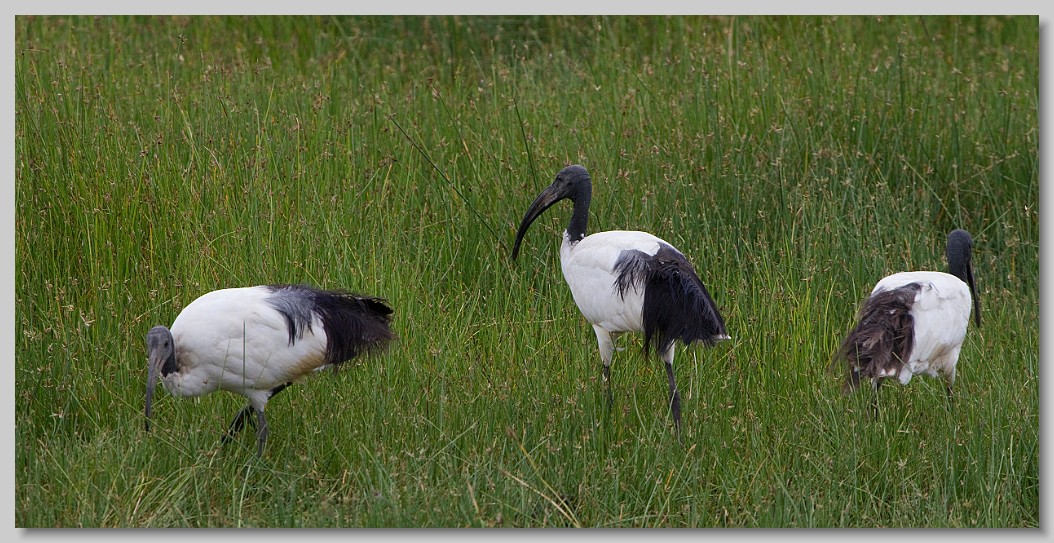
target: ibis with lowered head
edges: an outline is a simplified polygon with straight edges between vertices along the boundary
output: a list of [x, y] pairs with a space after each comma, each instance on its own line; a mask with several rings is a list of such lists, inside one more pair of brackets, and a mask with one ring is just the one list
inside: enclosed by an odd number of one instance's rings
[[850, 392], [859, 388], [860, 378], [870, 378], [875, 395], [873, 408], [877, 413], [877, 392], [884, 379], [894, 378], [906, 385], [915, 375], [922, 374], [943, 378], [947, 396], [951, 398], [958, 359], [968, 327], [972, 307], [975, 324], [980, 327], [980, 305], [975, 286], [972, 262], [973, 239], [967, 231], [957, 228], [948, 234], [946, 249], [949, 273], [930, 271], [899, 272], [885, 277], [877, 283], [859, 311], [857, 324], [845, 338], [836, 353], [835, 363], [844, 362], [848, 371], [844, 391]]
[[559, 201], [569, 198], [573, 205], [572, 214], [560, 247], [561, 268], [576, 304], [595, 332], [603, 366], [603, 375], [609, 406], [612, 400], [610, 384], [610, 368], [617, 338], [624, 332], [643, 332], [645, 353], [651, 346], [664, 363], [668, 380], [669, 404], [676, 429], [680, 428], [681, 414], [680, 399], [673, 368], [675, 343], [678, 339], [686, 345], [696, 341], [711, 345], [728, 338], [723, 318], [692, 265], [673, 245], [649, 233], [638, 231], [607, 231], [586, 235], [592, 191], [590, 174], [582, 165], [570, 165], [561, 170], [551, 185], [541, 192], [529, 207], [518, 228], [512, 254], [515, 260], [527, 228], [547, 209]]
[[147, 333], [148, 361], [146, 395], [146, 431], [150, 430], [153, 395], [158, 379], [173, 396], [191, 397], [204, 395], [217, 390], [226, 390], [246, 396], [250, 403], [233, 418], [223, 441], [227, 442], [248, 423], [257, 425], [257, 454], [261, 456], [268, 434], [268, 426], [264, 412], [268, 400], [294, 382], [309, 373], [330, 367], [334, 368], [364, 352], [383, 348], [395, 337], [390, 327], [392, 310], [383, 299], [339, 291], [322, 290], [302, 285], [265, 285], [252, 287], [223, 289], [206, 293], [186, 306], [176, 318], [171, 329], [157, 325]]

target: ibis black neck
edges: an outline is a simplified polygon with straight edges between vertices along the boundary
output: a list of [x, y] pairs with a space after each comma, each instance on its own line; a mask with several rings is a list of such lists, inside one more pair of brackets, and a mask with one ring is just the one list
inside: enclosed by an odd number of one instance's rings
[[577, 186], [574, 193], [571, 197], [573, 204], [573, 210], [571, 218], [567, 228], [568, 239], [573, 243], [578, 242], [586, 236], [589, 216], [589, 210], [591, 198], [591, 185], [587, 181]]
[[957, 229], [949, 233], [947, 245], [947, 257], [950, 273], [966, 283], [970, 290], [974, 308], [974, 316], [976, 324], [980, 327], [980, 302], [976, 290], [971, 261], [973, 240], [965, 230]]

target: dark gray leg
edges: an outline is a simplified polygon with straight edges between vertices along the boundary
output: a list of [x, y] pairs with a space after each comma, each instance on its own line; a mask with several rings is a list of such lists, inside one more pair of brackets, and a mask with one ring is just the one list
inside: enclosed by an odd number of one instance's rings
[[244, 427], [247, 421], [254, 425], [255, 423], [250, 416], [253, 411], [252, 405], [247, 405], [246, 407], [240, 410], [230, 424], [228, 430], [224, 435], [221, 442], [225, 445], [231, 441]]
[[872, 412], [873, 416], [877, 417], [879, 413], [878, 396], [878, 392], [881, 385], [884, 379], [879, 377], [873, 377], [872, 380], [873, 395], [872, 396]]
[[673, 418], [679, 436], [681, 417], [680, 397], [679, 392], [676, 386], [672, 362], [666, 362], [665, 365], [669, 387], [670, 405]]
[[257, 423], [258, 443], [258, 448], [257, 455], [262, 456], [263, 451], [269, 431], [269, 429], [263, 409], [257, 412], [258, 425]]
[[612, 407], [613, 403], [613, 399], [610, 380], [610, 367], [607, 365], [603, 365], [603, 378], [608, 404], [609, 411]]
[[[238, 412], [230, 424], [226, 433], [222, 439], [222, 443], [225, 445], [231, 441], [245, 426], [246, 422], [253, 425], [257, 425], [251, 416], [255, 411], [251, 403]], [[286, 383], [273, 388], [270, 392], [268, 398], [272, 398], [293, 383]], [[257, 415], [257, 420], [262, 416], [262, 412]]]
[[675, 346], [672, 344], [660, 355], [665, 365], [668, 381], [671, 413], [674, 421], [676, 434], [679, 442], [683, 444], [680, 431], [681, 416], [680, 397], [676, 384], [673, 365], [675, 350]]
[[850, 382], [849, 380], [850, 391], [854, 391], [858, 390], [860, 382], [860, 373], [859, 368], [853, 368], [850, 373]]

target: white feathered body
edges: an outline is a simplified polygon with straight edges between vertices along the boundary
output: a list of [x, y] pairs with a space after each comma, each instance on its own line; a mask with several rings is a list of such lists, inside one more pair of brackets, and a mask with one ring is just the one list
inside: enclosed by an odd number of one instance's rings
[[670, 245], [654, 235], [638, 231], [606, 231], [590, 235], [575, 244], [570, 243], [566, 231], [560, 250], [561, 267], [576, 304], [587, 321], [612, 333], [639, 331], [643, 329], [642, 314], [644, 290], [642, 285], [636, 284], [626, 290], [623, 299], [616, 287], [617, 274], [614, 263], [624, 251], [634, 250], [653, 255], [659, 250], [661, 242]]
[[313, 315], [310, 328], [302, 331], [303, 335], [290, 345], [290, 333], [285, 317], [265, 301], [272, 292], [264, 286], [214, 290], [192, 301], [176, 318], [171, 328], [175, 346], [178, 371], [162, 377], [162, 384], [171, 394], [181, 396], [198, 396], [222, 389], [245, 395], [255, 404], [265, 402], [271, 388], [291, 382], [324, 364], [327, 341], [323, 327], [317, 315]]
[[954, 275], [932, 271], [897, 272], [884, 278], [875, 285], [871, 295], [883, 290], [890, 290], [916, 283], [921, 286], [909, 311], [914, 320], [915, 344], [908, 361], [897, 375], [883, 375], [880, 377], [897, 377], [902, 384], [907, 384], [915, 374], [926, 374], [933, 377], [943, 374], [947, 378], [954, 380], [955, 368], [969, 322], [971, 311], [971, 295], [968, 285]]

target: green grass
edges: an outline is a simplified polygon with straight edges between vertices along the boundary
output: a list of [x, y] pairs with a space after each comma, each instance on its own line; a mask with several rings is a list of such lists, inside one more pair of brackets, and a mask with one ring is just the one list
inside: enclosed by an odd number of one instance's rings
[[[311, 526], [1037, 527], [1039, 523], [1038, 245], [1038, 17], [355, 17], [16, 17], [16, 363], [15, 524], [20, 527]], [[159, 393], [153, 433], [144, 433], [145, 332], [208, 290], [275, 282], [302, 282], [381, 295], [392, 303], [399, 340], [388, 352], [291, 388], [269, 404], [270, 440], [260, 460], [251, 433], [224, 449], [217, 438], [245, 399], [223, 392], [192, 401]], [[576, 308], [559, 270], [557, 244], [570, 210], [559, 205], [535, 223], [516, 262], [508, 258], [515, 229], [532, 198], [569, 162], [589, 167], [595, 183], [590, 230], [641, 229], [666, 238], [692, 259], [726, 318], [732, 342], [679, 349], [675, 365], [683, 397], [683, 446], [671, 431], [662, 363], [641, 354], [640, 337], [624, 336], [613, 367], [614, 409], [604, 402], [595, 338]], [[827, 366], [864, 296], [881, 276], [904, 269], [943, 269], [944, 235], [957, 226], [974, 234], [984, 327], [970, 330], [960, 360], [955, 403], [949, 406], [937, 379], [883, 388], [880, 418], [868, 417], [868, 394], [845, 397]]]

